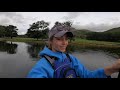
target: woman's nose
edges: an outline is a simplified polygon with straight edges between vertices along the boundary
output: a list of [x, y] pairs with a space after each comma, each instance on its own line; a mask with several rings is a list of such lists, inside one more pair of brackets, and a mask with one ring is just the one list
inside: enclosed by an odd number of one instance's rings
[[64, 44], [66, 44], [67, 40], [65, 39], [63, 39], [62, 42]]

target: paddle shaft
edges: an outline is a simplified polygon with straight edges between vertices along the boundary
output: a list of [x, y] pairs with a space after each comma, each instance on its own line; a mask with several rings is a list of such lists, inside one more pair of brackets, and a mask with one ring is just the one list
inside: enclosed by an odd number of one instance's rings
[[120, 78], [120, 71], [119, 69], [118, 78]]

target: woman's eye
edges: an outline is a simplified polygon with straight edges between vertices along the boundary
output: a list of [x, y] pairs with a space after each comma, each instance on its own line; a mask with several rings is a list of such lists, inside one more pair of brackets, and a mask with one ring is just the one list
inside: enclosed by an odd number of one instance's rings
[[58, 38], [57, 40], [62, 40]]
[[68, 38], [56, 38], [56, 40], [68, 40]]
[[69, 38], [66, 38], [67, 41]]

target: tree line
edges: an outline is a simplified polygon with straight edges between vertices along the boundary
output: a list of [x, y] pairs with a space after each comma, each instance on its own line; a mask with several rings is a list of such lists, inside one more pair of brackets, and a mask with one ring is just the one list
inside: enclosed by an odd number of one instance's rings
[[[54, 26], [59, 25], [65, 25], [73, 29], [73, 32], [75, 36], [76, 37], [90, 40], [94, 40], [107, 41], [119, 42], [120, 40], [120, 27], [116, 28], [114, 28], [110, 30], [103, 32], [95, 32], [87, 30], [76, 30], [76, 29], [72, 27], [72, 22], [70, 21], [62, 22], [62, 23], [58, 21], [57, 20], [54, 24]], [[34, 38], [38, 40], [39, 38], [42, 39], [47, 39], [48, 37], [47, 33], [48, 33], [50, 29], [49, 27], [50, 23], [43, 20], [39, 21], [37, 21], [29, 25], [29, 29], [28, 27], [26, 34], [24, 36], [28, 37], [29, 38]], [[16, 37], [18, 36], [18, 32], [16, 31], [18, 31], [17, 26], [11, 25], [6, 26], [0, 25], [0, 37], [10, 37], [12, 40], [12, 37]]]
[[[31, 24], [30, 24], [28, 29], [27, 30], [26, 34], [23, 36], [25, 36], [29, 38], [36, 38], [38, 41], [39, 38], [44, 39], [48, 38], [48, 35], [47, 35], [50, 29], [49, 28], [50, 23], [48, 22], [46, 22], [43, 20], [35, 22]], [[16, 31], [18, 31], [17, 26], [12, 25], [6, 26], [0, 25], [0, 37], [4, 37], [2, 38], [7, 37], [11, 37], [12, 40], [13, 37], [17, 37], [18, 36], [18, 32]], [[54, 27], [56, 25], [61, 25], [59, 24], [65, 25], [69, 27], [70, 27], [72, 26], [72, 22], [68, 21], [61, 23], [57, 21], [54, 23]]]
[[0, 37], [10, 37], [12, 40], [12, 37], [14, 37], [18, 36], [17, 29], [18, 31], [17, 26], [11, 25], [6, 26], [0, 25]]
[[105, 41], [118, 42], [120, 42], [120, 32], [116, 33], [118, 32], [93, 32], [88, 34], [86, 39], [92, 40]]
[[[34, 24], [31, 24], [29, 29], [27, 31], [26, 35], [31, 38], [37, 38], [38, 41], [38, 38], [45, 39], [49, 38], [48, 37], [48, 35], [47, 35], [50, 29], [49, 28], [50, 23], [49, 22], [45, 22], [43, 19], [42, 21], [38, 21], [33, 23]], [[65, 25], [69, 27], [73, 26], [72, 25], [72, 22], [68, 21], [62, 23], [57, 21], [54, 23], [54, 26], [59, 25], [64, 25], [65, 27]]]

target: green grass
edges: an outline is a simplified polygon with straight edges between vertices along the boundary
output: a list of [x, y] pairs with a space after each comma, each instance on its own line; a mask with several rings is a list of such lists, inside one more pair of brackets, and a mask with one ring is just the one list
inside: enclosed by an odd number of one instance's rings
[[[116, 48], [120, 47], [120, 42], [112, 42], [102, 41], [88, 40], [77, 38], [75, 38], [75, 41], [70, 42], [70, 44], [79, 45], [89, 46], [94, 47], [118, 47]], [[36, 40], [38, 39], [30, 38], [23, 38], [17, 37], [13, 37], [13, 39], [9, 38], [0, 38], [0, 41], [6, 41], [19, 42], [28, 42], [41, 43], [45, 43], [45, 41], [40, 39]]]
[[91, 46], [96, 47], [94, 46], [101, 47], [120, 47], [120, 42], [111, 42], [103, 41], [89, 40], [77, 38], [76, 37], [74, 42], [73, 40], [71, 44], [82, 45], [87, 46]]
[[43, 40], [39, 39], [38, 40], [33, 38], [22, 38], [18, 37], [20, 38], [16, 37], [11, 38], [13, 39], [9, 38], [0, 38], [0, 41], [6, 41], [19, 42], [30, 42], [43, 43]]

